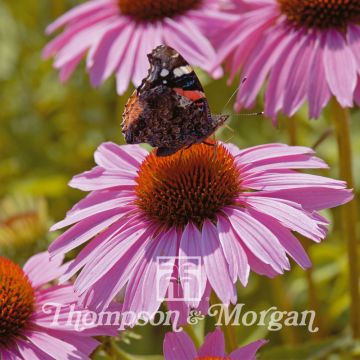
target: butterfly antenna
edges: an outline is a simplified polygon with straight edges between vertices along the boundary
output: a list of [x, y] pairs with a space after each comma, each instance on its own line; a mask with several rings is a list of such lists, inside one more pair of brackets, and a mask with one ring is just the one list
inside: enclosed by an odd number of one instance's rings
[[244, 77], [241, 81], [240, 85], [238, 86], [228, 100], [224, 106], [222, 111], [220, 112], [223, 113], [224, 111], [231, 101], [239, 91], [244, 83], [246, 82], [247, 78], [248, 77]]
[[260, 116], [264, 115], [264, 112], [262, 111], [260, 112], [247, 113], [237, 114], [232, 114], [232, 116], [242, 116], [240, 117], [247, 116]]
[[[248, 77], [244, 77], [241, 81], [240, 85], [239, 85], [230, 97], [223, 108], [222, 112], [221, 112], [222, 114], [231, 101], [235, 96], [241, 89], [242, 85], [246, 82], [247, 78]], [[264, 115], [264, 113], [263, 111], [261, 112], [248, 113], [238, 114], [231, 114], [231, 116], [260, 116]], [[225, 124], [224, 124], [229, 130], [233, 131], [233, 129]]]

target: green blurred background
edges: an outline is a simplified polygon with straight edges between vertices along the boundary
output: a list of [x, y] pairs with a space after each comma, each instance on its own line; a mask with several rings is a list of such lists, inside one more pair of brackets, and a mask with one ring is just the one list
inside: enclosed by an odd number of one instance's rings
[[[123, 108], [132, 88], [122, 97], [116, 96], [114, 79], [109, 79], [100, 89], [92, 89], [82, 64], [68, 83], [64, 85], [59, 83], [56, 71], [52, 69], [51, 61], [43, 62], [41, 52], [48, 39], [44, 34], [45, 26], [68, 9], [81, 2], [68, 0], [0, 0], [0, 215], [0, 253], [22, 263], [32, 254], [45, 249], [56, 234], [47, 234], [47, 228], [55, 221], [60, 220], [74, 203], [85, 195], [79, 191], [71, 189], [66, 185], [72, 176], [93, 166], [93, 152], [102, 141], [123, 142], [120, 125]], [[352, 351], [360, 353], [359, 346], [350, 341], [349, 320], [349, 294], [347, 282], [347, 264], [345, 244], [341, 236], [341, 222], [337, 209], [324, 213], [333, 223], [328, 237], [321, 245], [315, 245], [303, 241], [311, 256], [314, 266], [312, 270], [304, 272], [294, 263], [291, 271], [275, 281], [252, 275], [247, 289], [239, 287], [239, 302], [245, 303], [245, 309], [259, 311], [275, 306], [282, 310], [294, 310], [315, 309], [320, 330], [318, 334], [311, 334], [304, 328], [288, 328], [278, 332], [269, 332], [263, 327], [238, 327], [237, 332], [243, 344], [263, 336], [271, 341], [263, 350], [261, 359], [348, 359]], [[269, 120], [259, 116], [232, 116], [229, 124], [233, 131], [226, 128], [219, 130], [218, 138], [235, 143], [242, 148], [269, 142], [295, 143], [311, 147], [326, 133], [325, 139], [316, 149], [319, 155], [330, 164], [331, 170], [321, 172], [327, 176], [338, 178], [336, 138], [332, 132], [329, 109], [325, 110], [323, 117], [316, 121], [308, 121], [305, 107], [292, 119], [280, 119], [278, 127], [274, 128]], [[142, 354], [161, 354], [163, 333], [166, 329], [155, 327], [145, 327], [120, 337], [118, 344], [126, 352], [138, 355], [137, 359], [148, 359]], [[214, 82], [200, 71], [197, 71], [204, 85], [213, 113], [220, 113], [238, 84], [227, 86], [226, 78]], [[352, 141], [355, 155], [354, 172], [357, 177], [357, 191], [359, 187], [360, 161], [360, 109], [353, 109], [351, 113]], [[195, 330], [201, 339], [204, 321]], [[96, 357], [104, 358], [103, 351], [99, 351]], [[212, 330], [212, 324], [208, 321], [205, 326]], [[257, 111], [262, 109], [261, 101], [257, 107]], [[230, 106], [225, 112], [232, 113]], [[104, 350], [110, 345], [106, 342]], [[118, 354], [114, 358], [122, 357]]]

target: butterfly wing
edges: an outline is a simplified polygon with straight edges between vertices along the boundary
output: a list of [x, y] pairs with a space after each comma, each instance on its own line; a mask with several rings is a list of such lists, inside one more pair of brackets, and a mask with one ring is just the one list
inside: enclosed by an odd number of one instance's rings
[[148, 75], [130, 98], [124, 111], [122, 129], [127, 143], [147, 143], [154, 147], [163, 148], [157, 155], [174, 153], [185, 146], [200, 142], [211, 135], [219, 125], [217, 119], [211, 117], [208, 104], [201, 84], [193, 69], [178, 52], [167, 46], [159, 46], [148, 55], [150, 66]]

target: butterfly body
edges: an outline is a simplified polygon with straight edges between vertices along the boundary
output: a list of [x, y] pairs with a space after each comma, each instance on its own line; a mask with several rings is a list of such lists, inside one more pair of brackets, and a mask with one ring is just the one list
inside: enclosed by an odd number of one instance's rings
[[228, 116], [213, 117], [210, 112], [208, 103], [199, 80], [192, 68], [181, 55], [171, 48], [163, 45], [153, 50], [148, 56], [150, 63], [150, 67], [148, 75], [134, 92], [127, 102], [123, 116], [122, 130], [124, 134], [126, 142], [132, 144], [145, 142], [158, 149], [157, 156], [168, 156], [186, 147], [202, 142], [215, 132], [217, 128], [227, 120]]

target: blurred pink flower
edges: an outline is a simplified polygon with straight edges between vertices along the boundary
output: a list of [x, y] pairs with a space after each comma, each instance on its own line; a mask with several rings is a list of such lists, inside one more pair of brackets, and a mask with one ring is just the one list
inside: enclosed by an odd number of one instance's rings
[[220, 66], [214, 66], [216, 53], [208, 38], [210, 34], [221, 29], [232, 15], [221, 12], [217, 0], [188, 0], [184, 1], [152, 0], [92, 0], [76, 7], [59, 18], [47, 28], [46, 33], [51, 34], [65, 25], [65, 30], [47, 45], [43, 54], [45, 58], [55, 56], [55, 68], [60, 69], [60, 81], [66, 81], [83, 58], [86, 57], [86, 65], [92, 84], [97, 87], [112, 74], [116, 73], [118, 94], [124, 94], [131, 80], [135, 86], [140, 85], [142, 78], [146, 77], [148, 65], [146, 56], [152, 49], [161, 44], [166, 44], [174, 48], [182, 54], [190, 64], [201, 67], [215, 77], [219, 77], [223, 74]]
[[291, 116], [307, 101], [309, 106], [309, 116], [317, 119], [333, 94], [342, 107], [352, 107], [354, 99], [360, 105], [359, 89], [360, 85], [360, 28], [358, 24], [360, 17], [360, 3], [356, 1], [327, 1], [317, 0], [313, 1], [293, 0], [233, 0], [239, 9], [231, 11], [238, 14], [238, 19], [218, 35], [219, 50], [218, 55], [219, 63], [226, 59], [231, 72], [231, 80], [240, 69], [246, 80], [237, 97], [236, 109], [252, 107], [263, 85], [265, 85], [265, 114], [275, 120], [279, 111], [283, 111], [286, 115]]
[[[153, 314], [171, 289], [183, 295], [184, 301], [168, 301], [169, 306], [186, 314], [189, 308], [200, 308], [201, 312], [206, 312], [211, 287], [224, 304], [237, 303], [236, 283], [238, 278], [245, 287], [251, 270], [271, 277], [290, 269], [288, 254], [304, 269], [312, 264], [293, 231], [318, 242], [325, 237], [328, 222], [316, 211], [345, 203], [353, 197], [351, 190], [347, 190], [345, 182], [297, 172], [292, 169], [328, 168], [309, 148], [274, 144], [264, 145], [241, 150], [234, 145], [218, 143], [214, 160], [214, 149], [207, 145], [194, 145], [189, 149], [169, 157], [160, 158], [136, 145], [119, 146], [113, 143], [103, 143], [95, 153], [96, 168], [74, 177], [70, 183], [72, 187], [92, 192], [68, 212], [66, 218], [53, 226], [52, 230], [73, 226], [53, 242], [49, 249], [52, 255], [63, 254], [91, 240], [80, 252], [65, 274], [64, 281], [82, 270], [73, 285], [84, 303], [96, 308], [105, 308], [121, 289], [125, 288], [123, 311], [146, 312]], [[187, 278], [187, 257], [200, 256], [199, 281]], [[160, 255], [172, 258], [167, 263], [174, 275], [157, 279], [157, 260]]]
[[89, 356], [99, 344], [92, 336], [103, 335], [115, 335], [114, 327], [89, 326], [81, 332], [77, 331], [74, 325], [61, 323], [61, 320], [54, 324], [54, 318], [55, 308], [47, 312], [49, 304], [60, 305], [59, 319], [67, 320], [71, 305], [76, 306], [76, 310], [82, 310], [77, 304], [78, 299], [71, 285], [50, 285], [49, 282], [62, 275], [67, 265], [61, 265], [62, 257], [55, 257], [50, 263], [48, 252], [38, 254], [29, 259], [22, 270], [18, 265], [0, 255], [0, 322], [1, 326], [0, 333], [0, 358], [4, 360], [17, 359], [57, 359], [61, 360], [70, 359], [89, 359]]
[[214, 359], [235, 360], [256, 360], [256, 354], [260, 347], [268, 342], [265, 340], [258, 340], [240, 348], [227, 355], [225, 352], [225, 346], [224, 335], [220, 329], [216, 329], [214, 332], [210, 333], [206, 336], [203, 344], [198, 351], [187, 333], [181, 332], [167, 333], [165, 337], [163, 348], [164, 356], [164, 360], [210, 360]]

